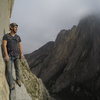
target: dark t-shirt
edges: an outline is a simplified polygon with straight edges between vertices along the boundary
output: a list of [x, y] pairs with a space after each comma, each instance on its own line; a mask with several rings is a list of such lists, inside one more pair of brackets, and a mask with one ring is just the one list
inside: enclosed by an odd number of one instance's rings
[[16, 56], [14, 57], [19, 56], [19, 52], [20, 54], [19, 49], [18, 43], [22, 41], [21, 40], [20, 36], [16, 34], [13, 36], [9, 33], [8, 33], [3, 36], [3, 40], [7, 40], [7, 47], [8, 55], [11, 56]]

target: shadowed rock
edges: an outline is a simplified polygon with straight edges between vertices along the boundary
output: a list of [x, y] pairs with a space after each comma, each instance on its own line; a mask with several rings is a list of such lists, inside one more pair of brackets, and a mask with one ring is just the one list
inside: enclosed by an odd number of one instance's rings
[[[36, 51], [30, 54], [28, 54], [28, 56], [30, 55], [31, 57], [31, 63], [29, 64], [34, 74], [34, 67], [36, 71], [37, 70], [39, 69], [39, 66], [41, 66], [41, 70], [37, 73], [35, 74], [39, 77], [42, 78], [42, 79], [46, 86], [53, 95], [60, 100], [64, 100], [68, 99], [69, 100], [80, 99], [85, 100], [83, 99], [90, 100], [99, 100], [100, 98], [100, 53], [100, 18], [95, 16], [88, 16], [80, 21], [78, 25], [79, 26], [73, 26], [73, 28], [69, 30], [62, 30], [58, 35], [55, 41], [54, 40], [54, 45], [52, 49], [49, 50], [49, 53], [47, 57], [43, 58], [44, 59], [43, 62], [39, 63], [39, 65], [35, 65], [35, 61], [37, 62], [34, 55]], [[28, 61], [30, 61], [29, 60], [26, 55], [25, 55]], [[42, 55], [38, 53], [37, 57], [38, 56]], [[41, 51], [42, 47], [38, 50]], [[34, 54], [33, 56], [31, 55]], [[39, 58], [38, 61], [40, 60]]]

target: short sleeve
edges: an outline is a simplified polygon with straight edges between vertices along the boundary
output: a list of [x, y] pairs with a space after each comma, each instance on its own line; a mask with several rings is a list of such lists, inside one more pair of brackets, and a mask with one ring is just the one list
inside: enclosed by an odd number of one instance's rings
[[18, 43], [19, 42], [21, 42], [21, 39], [19, 35]]
[[8, 40], [7, 37], [7, 35], [4, 35], [3, 38], [3, 40]]

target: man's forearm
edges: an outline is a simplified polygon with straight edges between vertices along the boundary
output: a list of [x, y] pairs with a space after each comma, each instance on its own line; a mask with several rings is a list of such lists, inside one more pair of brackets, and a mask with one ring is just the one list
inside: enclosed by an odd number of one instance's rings
[[3, 48], [4, 50], [4, 56], [8, 56], [7, 48], [4, 44]]
[[4, 56], [8, 56], [8, 53], [6, 45], [7, 45], [7, 42], [8, 41], [4, 40], [3, 39], [2, 44], [4, 52]]
[[20, 42], [19, 45], [20, 55], [23, 55], [23, 51], [22, 44]]

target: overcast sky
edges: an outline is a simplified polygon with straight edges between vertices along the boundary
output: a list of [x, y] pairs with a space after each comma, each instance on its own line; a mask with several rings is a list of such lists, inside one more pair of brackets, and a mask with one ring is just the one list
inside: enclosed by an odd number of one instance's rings
[[100, 0], [15, 0], [15, 1], [12, 14], [11, 21], [12, 22], [16, 22], [19, 26], [19, 30], [17, 34], [20, 35], [20, 36], [22, 40], [24, 54], [34, 52], [32, 51], [36, 50], [45, 44], [50, 41], [54, 41], [56, 37], [60, 30], [64, 29], [68, 29], [72, 27], [74, 25], [78, 23], [82, 16], [84, 16], [93, 12], [99, 12], [100, 6]]

